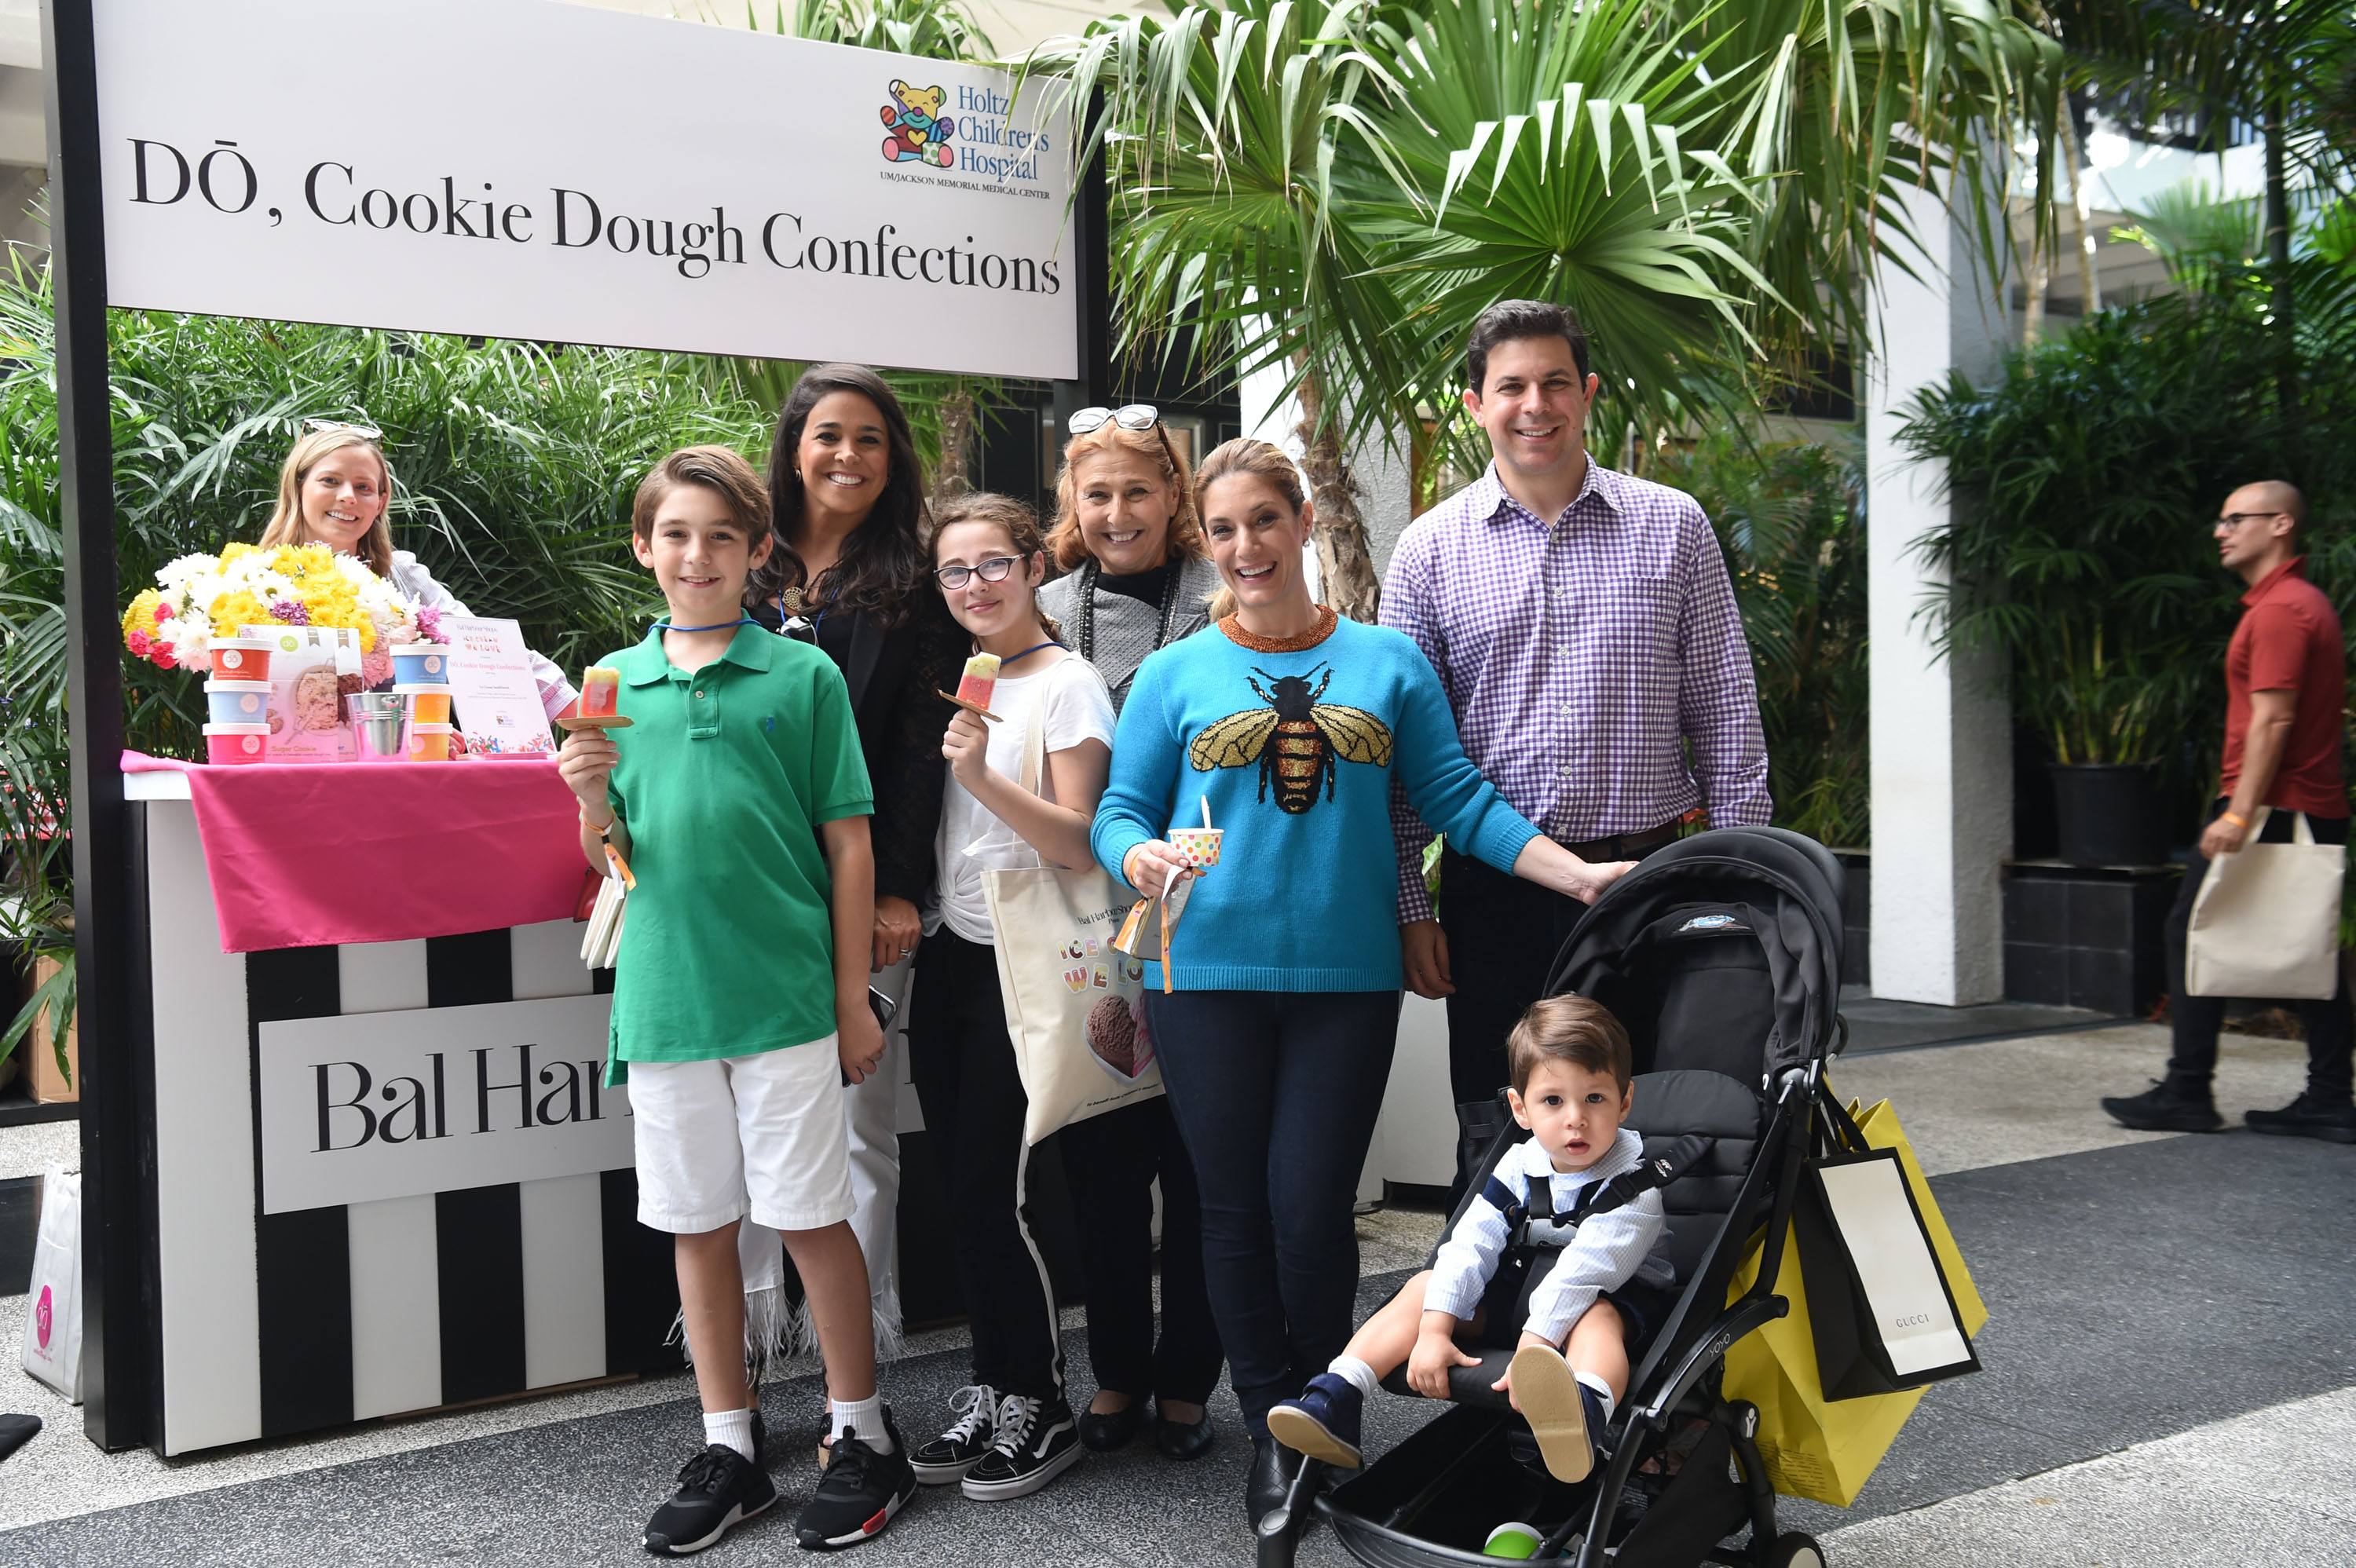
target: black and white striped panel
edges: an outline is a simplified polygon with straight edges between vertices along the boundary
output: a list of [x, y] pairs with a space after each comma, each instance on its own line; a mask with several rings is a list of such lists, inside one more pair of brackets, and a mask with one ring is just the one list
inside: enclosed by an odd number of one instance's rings
[[[262, 1436], [271, 1436], [364, 1418], [479, 1400], [677, 1362], [662, 1343], [676, 1307], [669, 1238], [637, 1226], [634, 1173], [617, 1170], [273, 1214], [255, 1213]], [[245, 958], [252, 1022], [391, 1009], [455, 1007], [589, 992], [593, 978], [577, 959], [578, 927], [562, 923], [423, 941], [258, 953]]]
[[678, 1350], [664, 1344], [677, 1305], [669, 1238], [637, 1225], [635, 1173], [623, 1169], [272, 1214], [262, 1213], [259, 1026], [277, 1020], [583, 995], [594, 987], [578, 957], [579, 928], [568, 922], [423, 941], [222, 955], [194, 824], [184, 803], [147, 807], [157, 1075], [155, 1116], [165, 1453], [173, 1454], [678, 1364]]

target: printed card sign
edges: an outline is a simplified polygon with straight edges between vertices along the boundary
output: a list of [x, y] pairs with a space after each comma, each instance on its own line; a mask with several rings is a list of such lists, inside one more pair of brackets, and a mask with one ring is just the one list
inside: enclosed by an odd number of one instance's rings
[[268, 757], [270, 761], [346, 762], [356, 756], [356, 737], [345, 720], [344, 698], [361, 689], [362, 657], [355, 631], [347, 628], [273, 624], [239, 626], [238, 636], [273, 641], [270, 669], [272, 689], [268, 708]]
[[[829, 359], [1047, 379], [1078, 375], [1071, 137], [1052, 90], [994, 70], [684, 20], [528, 0], [108, 0], [94, 8], [109, 303], [120, 306], [801, 360]], [[369, 112], [288, 113], [288, 99], [332, 60], [364, 76]]]
[[274, 1213], [622, 1168], [634, 1163], [632, 1121], [626, 1090], [601, 1086], [611, 997], [585, 996], [464, 1007], [402, 1010], [261, 1023], [259, 1032], [262, 1212]]
[[451, 645], [450, 679], [457, 725], [469, 752], [479, 755], [546, 754], [553, 750], [552, 738], [530, 659], [518, 623], [513, 620], [443, 616], [440, 624]]

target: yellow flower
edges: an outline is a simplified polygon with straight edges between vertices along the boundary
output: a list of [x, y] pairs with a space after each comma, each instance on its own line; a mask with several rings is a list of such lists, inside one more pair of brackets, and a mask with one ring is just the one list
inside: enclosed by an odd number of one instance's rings
[[155, 613], [156, 607], [162, 603], [161, 596], [155, 590], [144, 590], [134, 597], [122, 619], [122, 629], [126, 638], [134, 629], [152, 634], [157, 624]]
[[273, 621], [267, 607], [258, 596], [247, 590], [231, 590], [216, 597], [206, 612], [215, 636], [235, 636], [241, 626], [269, 624]]
[[220, 563], [223, 567], [245, 555], [257, 553], [257, 546], [243, 542], [232, 542], [224, 546], [219, 555]]

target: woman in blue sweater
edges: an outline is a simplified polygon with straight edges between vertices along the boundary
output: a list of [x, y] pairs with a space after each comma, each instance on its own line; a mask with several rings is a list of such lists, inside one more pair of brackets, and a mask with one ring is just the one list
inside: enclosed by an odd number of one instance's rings
[[1216, 448], [1197, 473], [1197, 494], [1208, 548], [1235, 608], [1211, 628], [1155, 652], [1140, 668], [1119, 721], [1109, 781], [1093, 822], [1096, 857], [1141, 891], [1159, 895], [1186, 866], [1165, 835], [1198, 821], [1203, 797], [1224, 836], [1220, 863], [1194, 886], [1171, 944], [1173, 994], [1163, 995], [1159, 963], [1146, 965], [1146, 1012], [1174, 1115], [1200, 1182], [1205, 1263], [1215, 1313], [1255, 1450], [1246, 1505], [1254, 1523], [1280, 1499], [1299, 1458], [1268, 1438], [1267, 1412], [1338, 1354], [1351, 1329], [1358, 1264], [1352, 1202], [1389, 1075], [1402, 981], [1389, 793], [1396, 781], [1420, 816], [1462, 851], [1542, 885], [1590, 901], [1631, 863], [1589, 864], [1551, 842], [1512, 809], [1466, 757], [1437, 673], [1403, 634], [1341, 619], [1312, 600], [1301, 563], [1313, 517], [1290, 459], [1267, 443], [1240, 439]]

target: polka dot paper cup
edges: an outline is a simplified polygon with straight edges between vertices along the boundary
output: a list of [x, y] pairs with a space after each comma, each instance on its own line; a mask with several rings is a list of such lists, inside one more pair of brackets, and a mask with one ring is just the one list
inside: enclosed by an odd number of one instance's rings
[[1217, 865], [1220, 861], [1223, 829], [1197, 828], [1173, 829], [1170, 841], [1192, 869], [1199, 869]]

